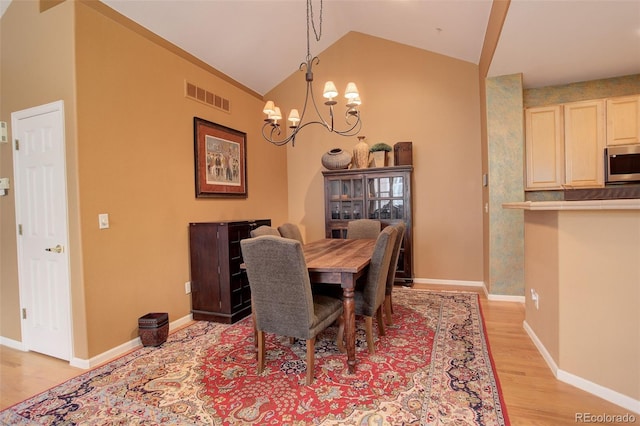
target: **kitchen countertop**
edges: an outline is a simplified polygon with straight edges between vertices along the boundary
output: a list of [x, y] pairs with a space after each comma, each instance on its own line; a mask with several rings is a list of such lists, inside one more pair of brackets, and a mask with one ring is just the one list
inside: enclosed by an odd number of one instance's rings
[[609, 199], [607, 200], [591, 200], [569, 201], [530, 201], [503, 203], [502, 207], [506, 209], [517, 209], [534, 211], [539, 210], [616, 210], [640, 210], [640, 199]]

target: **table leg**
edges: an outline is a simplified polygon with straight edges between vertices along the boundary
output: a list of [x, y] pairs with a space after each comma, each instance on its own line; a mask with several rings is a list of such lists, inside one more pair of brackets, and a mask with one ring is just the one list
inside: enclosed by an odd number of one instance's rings
[[347, 361], [349, 374], [354, 374], [355, 372], [356, 359], [355, 354], [355, 320], [354, 297], [354, 289], [345, 287], [343, 290], [343, 305], [346, 346], [348, 360]]

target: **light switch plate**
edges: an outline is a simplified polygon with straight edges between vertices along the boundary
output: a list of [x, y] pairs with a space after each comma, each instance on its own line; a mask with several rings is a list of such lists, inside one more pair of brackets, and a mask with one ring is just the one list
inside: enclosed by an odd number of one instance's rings
[[7, 143], [8, 141], [7, 123], [5, 122], [0, 122], [0, 143]]
[[109, 215], [107, 214], [100, 214], [98, 215], [99, 223], [99, 229], [108, 229], [109, 227]]

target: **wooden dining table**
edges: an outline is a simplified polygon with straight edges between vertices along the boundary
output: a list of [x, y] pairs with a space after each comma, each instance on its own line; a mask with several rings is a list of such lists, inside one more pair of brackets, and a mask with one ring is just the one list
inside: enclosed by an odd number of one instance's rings
[[376, 242], [376, 239], [323, 239], [302, 245], [311, 283], [319, 283], [340, 285], [343, 290], [343, 302], [348, 371], [354, 374], [356, 365], [355, 348], [355, 326], [354, 291], [358, 278], [367, 273]]

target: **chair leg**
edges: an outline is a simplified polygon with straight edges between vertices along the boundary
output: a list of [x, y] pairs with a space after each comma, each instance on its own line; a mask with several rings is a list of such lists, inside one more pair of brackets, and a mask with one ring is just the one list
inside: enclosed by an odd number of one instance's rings
[[265, 346], [264, 331], [260, 330], [257, 333], [257, 341], [258, 351], [257, 355], [258, 359], [257, 364], [257, 374], [260, 375], [264, 369], [265, 351]]
[[385, 312], [386, 324], [389, 326], [393, 325], [392, 313], [391, 295], [386, 295], [385, 298], [384, 304], [385, 308]]
[[375, 354], [374, 344], [373, 339], [373, 328], [372, 324], [373, 322], [373, 318], [368, 316], [365, 316], [365, 328], [367, 345], [369, 350], [370, 354]]
[[380, 337], [385, 335], [385, 328], [383, 318], [383, 306], [381, 305], [376, 311], [376, 316], [378, 325], [379, 333]]
[[307, 369], [306, 384], [309, 385], [313, 384], [314, 372], [315, 345], [316, 338], [314, 337], [306, 341], [307, 349]]

